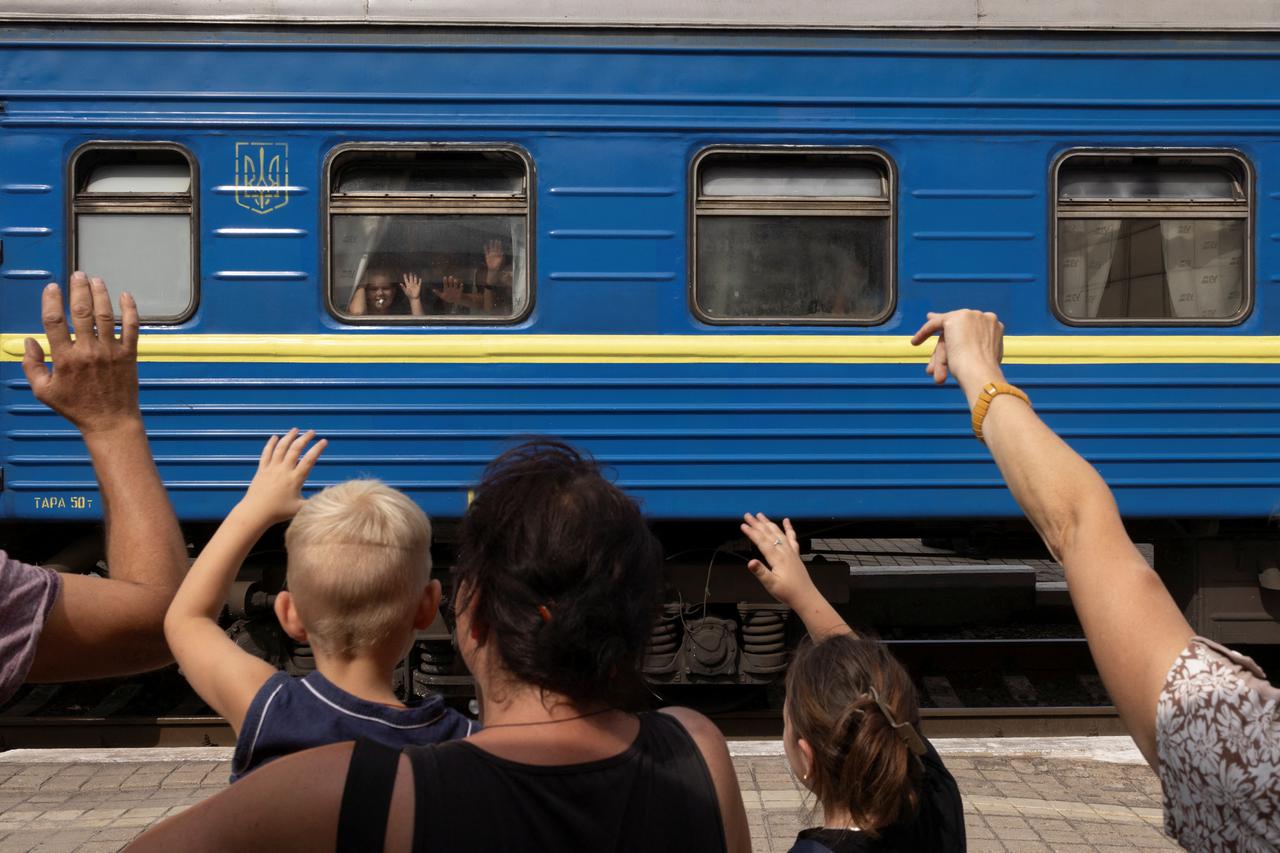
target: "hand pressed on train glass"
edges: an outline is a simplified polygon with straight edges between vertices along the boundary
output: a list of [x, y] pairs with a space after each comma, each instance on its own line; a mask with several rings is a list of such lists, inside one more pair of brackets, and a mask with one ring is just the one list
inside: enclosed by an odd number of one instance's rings
[[486, 241], [484, 245], [484, 253], [486, 269], [490, 272], [495, 272], [501, 269], [506, 259], [506, 253], [503, 241], [495, 240]]
[[452, 275], [445, 275], [442, 280], [442, 289], [437, 289], [433, 291], [441, 300], [451, 305], [463, 302], [462, 284], [462, 280]]
[[422, 281], [420, 277], [407, 271], [403, 276], [401, 283], [402, 288], [409, 300], [414, 301], [418, 300], [420, 297]]

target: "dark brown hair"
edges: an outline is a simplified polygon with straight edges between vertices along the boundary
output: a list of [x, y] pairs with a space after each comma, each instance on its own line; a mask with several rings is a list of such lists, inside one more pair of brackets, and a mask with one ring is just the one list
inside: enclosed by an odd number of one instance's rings
[[871, 639], [839, 634], [818, 643], [801, 643], [787, 676], [787, 713], [795, 735], [809, 742], [815, 756], [810, 787], [825, 810], [847, 810], [854, 824], [874, 838], [878, 831], [914, 814], [919, 804], [919, 786], [923, 768], [877, 704], [870, 691], [873, 687], [898, 723], [907, 722], [919, 730], [919, 710], [914, 686], [904, 668], [881, 643]]
[[499, 456], [486, 469], [462, 522], [455, 578], [476, 601], [474, 618], [489, 631], [505, 669], [518, 680], [564, 695], [577, 702], [604, 701], [616, 706], [632, 705], [640, 695], [639, 661], [657, 610], [662, 551], [634, 501], [604, 477], [593, 459], [565, 444], [540, 438], [520, 445]]

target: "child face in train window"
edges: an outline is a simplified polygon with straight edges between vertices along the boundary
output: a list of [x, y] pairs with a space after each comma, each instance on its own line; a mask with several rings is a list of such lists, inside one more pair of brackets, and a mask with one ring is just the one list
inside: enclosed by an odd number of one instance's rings
[[398, 291], [400, 287], [398, 282], [392, 280], [390, 276], [380, 273], [374, 273], [367, 279], [365, 287], [366, 309], [368, 314], [377, 315], [384, 315], [392, 313]]

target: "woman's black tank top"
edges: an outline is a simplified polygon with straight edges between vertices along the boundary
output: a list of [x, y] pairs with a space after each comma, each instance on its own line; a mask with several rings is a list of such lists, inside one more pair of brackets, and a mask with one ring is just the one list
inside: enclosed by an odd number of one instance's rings
[[[404, 749], [415, 774], [415, 804], [414, 853], [476, 853], [540, 851], [591, 851], [595, 853], [647, 853], [651, 851], [725, 851], [724, 828], [711, 775], [695, 743], [678, 721], [663, 713], [639, 714], [640, 730], [633, 744], [618, 756], [582, 764], [546, 766], [517, 763], [490, 754], [464, 740]], [[371, 786], [364, 781], [352, 783], [368, 774], [360, 745], [354, 753], [339, 825], [339, 852], [349, 848], [344, 838], [382, 839], [375, 814], [386, 814], [387, 804], [367, 809]]]

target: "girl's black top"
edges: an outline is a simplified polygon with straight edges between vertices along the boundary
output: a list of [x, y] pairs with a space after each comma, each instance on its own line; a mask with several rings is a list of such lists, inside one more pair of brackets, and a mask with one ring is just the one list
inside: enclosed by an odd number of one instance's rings
[[932, 745], [926, 741], [927, 751], [922, 760], [924, 771], [921, 778], [920, 803], [916, 814], [882, 830], [875, 839], [863, 832], [845, 829], [812, 828], [801, 831], [789, 853], [910, 853], [914, 851], [930, 851], [934, 853], [963, 853], [967, 848], [962, 800], [956, 783]]
[[[554, 766], [522, 764], [497, 757], [463, 740], [405, 749], [415, 777], [415, 821], [413, 849], [419, 853], [471, 853], [553, 851], [644, 853], [651, 851], [725, 851], [725, 835], [715, 789], [708, 769], [694, 741], [676, 719], [663, 713], [639, 714], [640, 730], [633, 744], [619, 755], [588, 763]], [[388, 772], [394, 780], [396, 752], [361, 743], [353, 754], [339, 822], [339, 853], [383, 837], [391, 787], [370, 779]], [[387, 770], [370, 773], [368, 768], [378, 762]]]

